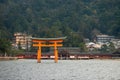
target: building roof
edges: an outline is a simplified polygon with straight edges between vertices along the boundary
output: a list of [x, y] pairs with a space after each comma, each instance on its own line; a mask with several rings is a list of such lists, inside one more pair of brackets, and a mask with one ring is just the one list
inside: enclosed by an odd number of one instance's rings
[[113, 37], [115, 36], [103, 35], [97, 35], [97, 37]]

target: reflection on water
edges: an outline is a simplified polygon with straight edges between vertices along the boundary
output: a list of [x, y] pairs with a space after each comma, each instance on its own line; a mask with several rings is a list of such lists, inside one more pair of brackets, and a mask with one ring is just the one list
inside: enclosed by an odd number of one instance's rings
[[54, 61], [52, 60], [42, 60], [42, 63], [37, 63], [36, 60], [16, 60], [14, 61], [0, 61], [0, 80], [120, 80], [120, 76], [119, 78], [120, 72], [120, 61], [114, 60], [61, 60], [57, 62], [59, 63], [54, 63]]

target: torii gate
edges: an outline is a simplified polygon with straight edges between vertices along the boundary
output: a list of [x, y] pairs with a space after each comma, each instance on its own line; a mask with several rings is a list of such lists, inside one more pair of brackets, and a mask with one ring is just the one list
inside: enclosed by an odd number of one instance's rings
[[67, 37], [61, 37], [59, 38], [32, 38], [32, 42], [35, 43], [33, 45], [34, 47], [38, 47], [37, 56], [37, 62], [40, 63], [41, 63], [41, 47], [54, 47], [54, 54], [55, 58], [54, 59], [56, 64], [58, 61], [58, 51], [57, 47], [64, 46], [62, 44], [63, 40]]

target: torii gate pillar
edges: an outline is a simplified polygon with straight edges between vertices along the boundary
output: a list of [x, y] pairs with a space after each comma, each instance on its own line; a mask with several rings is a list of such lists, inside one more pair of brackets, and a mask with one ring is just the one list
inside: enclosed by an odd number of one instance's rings
[[38, 47], [37, 56], [37, 62], [40, 63], [41, 63], [41, 47], [54, 47], [54, 56], [55, 56], [54, 60], [56, 64], [58, 61], [58, 51], [57, 47], [63, 46], [62, 45], [63, 39], [67, 38], [66, 37], [62, 37], [60, 38], [32, 38], [32, 42], [36, 43], [32, 45], [36, 47]]

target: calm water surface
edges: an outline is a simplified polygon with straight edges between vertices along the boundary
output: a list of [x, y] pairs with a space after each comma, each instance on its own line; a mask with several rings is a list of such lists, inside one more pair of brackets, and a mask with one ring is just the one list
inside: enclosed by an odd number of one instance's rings
[[0, 61], [0, 80], [120, 80], [120, 60], [59, 60], [58, 63], [54, 63], [54, 61], [52, 60], [42, 60], [42, 63], [37, 63], [36, 60], [17, 60], [13, 61]]

